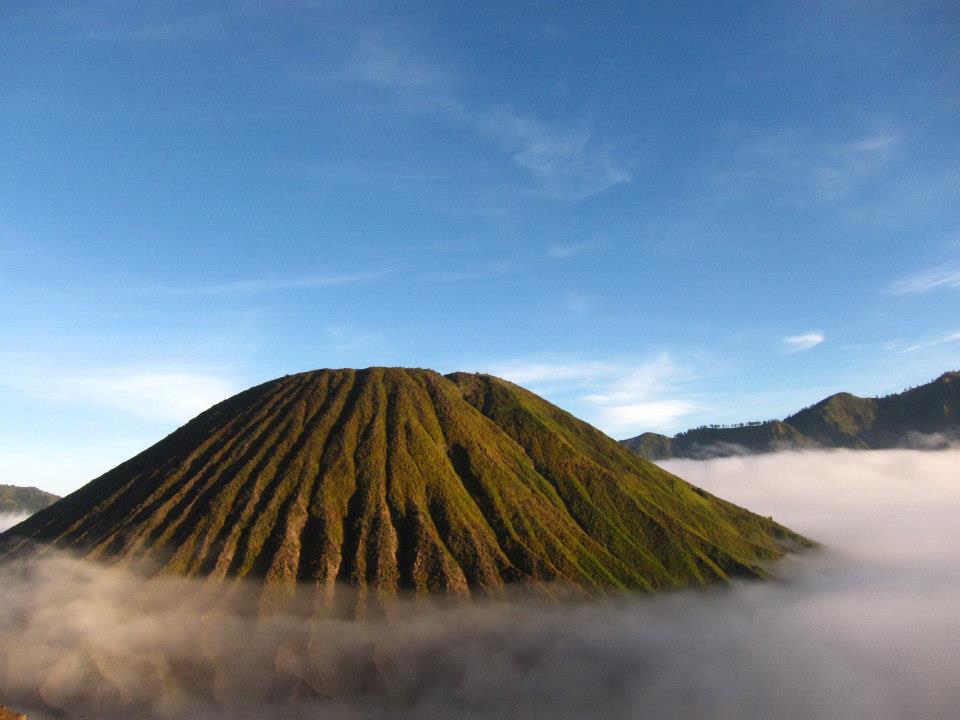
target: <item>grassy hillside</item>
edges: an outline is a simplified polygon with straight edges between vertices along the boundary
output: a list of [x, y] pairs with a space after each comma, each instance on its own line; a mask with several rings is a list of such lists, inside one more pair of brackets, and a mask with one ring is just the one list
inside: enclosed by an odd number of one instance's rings
[[166, 572], [219, 577], [257, 577], [280, 589], [301, 582], [328, 589], [337, 581], [390, 594], [400, 589], [495, 592], [508, 583], [560, 582], [595, 592], [606, 588], [653, 589], [704, 583], [736, 576], [764, 576], [761, 564], [807, 542], [776, 523], [714, 497], [638, 457], [587, 424], [520, 387], [490, 376], [456, 373], [445, 377], [426, 369], [372, 368], [365, 370], [323, 370], [285, 377], [246, 391], [208, 410], [169, 437], [40, 513], [0, 539], [8, 553], [28, 539], [51, 543], [96, 558], [132, 561], [149, 556]]
[[874, 449], [898, 447], [935, 447], [960, 439], [960, 372], [947, 372], [932, 382], [900, 393], [878, 398], [861, 398], [848, 393], [835, 394], [785, 419], [733, 427], [700, 427], [669, 437], [651, 432], [622, 441], [623, 445], [640, 456], [653, 460], [675, 457], [698, 458], [732, 455], [746, 452], [757, 453], [808, 447]]
[[0, 485], [0, 514], [32, 514], [47, 507], [57, 501], [59, 497], [50, 493], [45, 492], [34, 487], [24, 487], [9, 485]]

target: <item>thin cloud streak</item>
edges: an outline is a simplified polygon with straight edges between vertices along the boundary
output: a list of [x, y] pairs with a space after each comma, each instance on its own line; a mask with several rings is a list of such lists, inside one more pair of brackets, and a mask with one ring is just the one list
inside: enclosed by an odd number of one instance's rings
[[813, 331], [805, 333], [791, 336], [786, 336], [781, 340], [788, 353], [797, 353], [809, 350], [824, 342], [825, 338], [824, 333], [817, 331]]
[[573, 245], [554, 245], [548, 248], [546, 252], [547, 257], [554, 259], [566, 259], [574, 257], [589, 249], [590, 246], [585, 244], [575, 244]]
[[348, 326], [342, 325], [331, 325], [327, 329], [333, 343], [334, 348], [337, 353], [343, 353], [365, 349], [378, 345], [382, 339], [382, 334], [375, 332], [360, 332]]
[[519, 272], [522, 268], [521, 264], [513, 259], [484, 263], [475, 269], [437, 271], [419, 276], [419, 280], [426, 282], [463, 282], [503, 276]]
[[356, 284], [373, 281], [390, 275], [393, 271], [373, 271], [335, 275], [310, 277], [291, 279], [240, 280], [220, 284], [200, 286], [169, 286], [157, 288], [157, 292], [184, 295], [250, 295], [278, 291], [320, 288]]
[[946, 333], [936, 338], [911, 345], [899, 351], [905, 353], [914, 352], [918, 350], [936, 346], [960, 341], [960, 331], [956, 331]]
[[960, 267], [953, 265], [942, 265], [900, 279], [894, 282], [891, 287], [892, 292], [896, 294], [921, 294], [936, 290], [960, 288]]
[[219, 8], [215, 11], [187, 13], [180, 16], [138, 20], [134, 12], [110, 12], [116, 8], [105, 7], [105, 3], [93, 4], [80, 3], [55, 12], [52, 18], [74, 32], [80, 40], [99, 43], [162, 44], [179, 41], [199, 41], [224, 36], [228, 21], [245, 13], [234, 9]]
[[451, 85], [457, 81], [456, 75], [450, 70], [442, 68], [435, 62], [418, 57], [411, 47], [412, 43], [401, 30], [394, 28], [392, 33], [371, 31], [363, 33], [351, 56], [339, 71], [343, 79], [367, 84], [388, 89], [402, 91]]

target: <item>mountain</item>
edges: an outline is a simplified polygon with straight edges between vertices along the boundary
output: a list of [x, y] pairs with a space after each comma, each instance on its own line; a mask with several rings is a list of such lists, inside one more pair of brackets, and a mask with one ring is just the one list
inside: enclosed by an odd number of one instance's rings
[[556, 581], [592, 592], [606, 588], [655, 589], [766, 574], [760, 563], [811, 543], [778, 524], [717, 498], [636, 456], [599, 431], [525, 389], [492, 376], [397, 368], [321, 370], [284, 377], [252, 388], [214, 406], [160, 442], [0, 536], [4, 554], [16, 553], [34, 542], [49, 543], [91, 558], [135, 563], [147, 557], [157, 571], [191, 576], [256, 577], [282, 589], [309, 582], [328, 589], [336, 581], [393, 594], [397, 590], [498, 591], [506, 584]]
[[60, 497], [46, 492], [33, 487], [24, 487], [9, 485], [0, 485], [0, 514], [32, 514], [47, 507], [57, 501]]
[[621, 442], [624, 446], [644, 458], [655, 460], [673, 457], [700, 458], [802, 448], [835, 448], [878, 449], [900, 447], [936, 448], [960, 440], [960, 372], [948, 372], [931, 382], [900, 393], [878, 398], [863, 398], [843, 392], [831, 396], [785, 419], [731, 426], [706, 426], [695, 428], [671, 437], [649, 432]]

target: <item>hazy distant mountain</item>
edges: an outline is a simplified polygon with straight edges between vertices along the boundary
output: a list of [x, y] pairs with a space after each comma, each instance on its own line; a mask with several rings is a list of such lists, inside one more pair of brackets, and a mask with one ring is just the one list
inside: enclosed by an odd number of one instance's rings
[[27, 540], [48, 542], [99, 557], [149, 555], [163, 571], [192, 575], [256, 577], [281, 587], [307, 581], [322, 590], [337, 581], [384, 591], [497, 589], [506, 583], [557, 581], [590, 590], [604, 587], [646, 589], [702, 583], [735, 575], [762, 576], [761, 562], [807, 542], [772, 521], [708, 494], [633, 454], [591, 426], [519, 386], [491, 376], [396, 368], [372, 368], [365, 370], [322, 370], [289, 376], [255, 387], [211, 408], [168, 437], [0, 537], [6, 552]]
[[49, 506], [61, 498], [56, 495], [45, 492], [34, 487], [22, 487], [10, 485], [0, 485], [0, 514], [32, 514]]
[[649, 432], [620, 442], [640, 456], [653, 460], [675, 457], [701, 458], [801, 448], [840, 448], [877, 449], [899, 447], [931, 448], [942, 447], [960, 439], [960, 372], [947, 372], [932, 382], [900, 393], [878, 398], [861, 398], [848, 393], [835, 394], [785, 419], [731, 426], [705, 426], [689, 430], [672, 437]]

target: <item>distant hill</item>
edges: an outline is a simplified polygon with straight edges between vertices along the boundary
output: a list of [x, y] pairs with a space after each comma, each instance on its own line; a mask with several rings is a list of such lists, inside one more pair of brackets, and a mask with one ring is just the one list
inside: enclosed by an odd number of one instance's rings
[[24, 487], [9, 485], [0, 485], [0, 514], [33, 514], [49, 506], [60, 499], [59, 496], [40, 490], [34, 487]]
[[680, 433], [673, 437], [648, 432], [621, 442], [626, 448], [651, 461], [675, 457], [696, 459], [801, 448], [833, 448], [878, 449], [900, 447], [929, 448], [943, 447], [960, 439], [960, 372], [947, 372], [932, 382], [900, 393], [878, 398], [863, 398], [847, 393], [835, 394], [785, 419], [730, 426], [704, 426]]
[[256, 578], [276, 588], [292, 588], [299, 582], [326, 594], [342, 583], [380, 592], [497, 590], [508, 583], [537, 584], [552, 582], [593, 592], [605, 588], [651, 589], [699, 584], [736, 576], [764, 576], [763, 562], [810, 543], [786, 528], [714, 496], [636, 456], [593, 427], [521, 387], [492, 376], [398, 368], [371, 368], [364, 370], [322, 370], [289, 376], [254, 387], [211, 408], [165, 439], [0, 536], [5, 553], [37, 541], [105, 560], [149, 558], [155, 571], [195, 576]]

